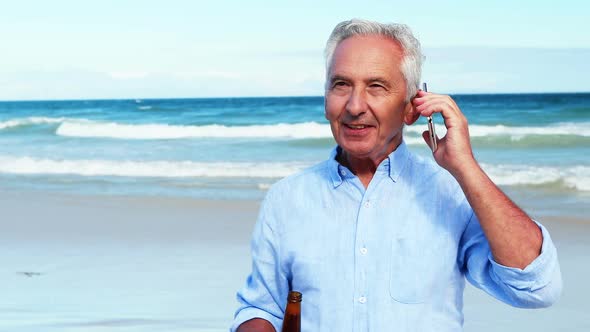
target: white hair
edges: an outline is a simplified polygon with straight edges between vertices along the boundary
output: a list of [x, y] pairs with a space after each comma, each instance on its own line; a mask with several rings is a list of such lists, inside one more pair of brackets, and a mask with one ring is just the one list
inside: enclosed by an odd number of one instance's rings
[[344, 21], [336, 25], [327, 42], [325, 50], [326, 64], [326, 76], [328, 77], [336, 47], [344, 40], [350, 37], [360, 35], [380, 35], [391, 39], [397, 42], [401, 45], [403, 52], [403, 57], [400, 70], [405, 79], [407, 88], [406, 102], [408, 102], [414, 97], [418, 90], [421, 78], [422, 65], [424, 57], [422, 54], [420, 44], [407, 25], [392, 23], [386, 24], [365, 20], [357, 19], [353, 19], [348, 21]]

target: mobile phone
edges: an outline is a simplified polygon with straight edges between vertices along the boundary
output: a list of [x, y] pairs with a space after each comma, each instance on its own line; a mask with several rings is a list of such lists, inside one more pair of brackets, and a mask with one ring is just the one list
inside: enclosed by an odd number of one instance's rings
[[[437, 147], [437, 142], [435, 128], [433, 121], [432, 116], [428, 116], [427, 118], [429, 135], [430, 139], [430, 146], [433, 153], [436, 151]], [[427, 85], [424, 81], [423, 86], [423, 91], [428, 92], [427, 87]]]

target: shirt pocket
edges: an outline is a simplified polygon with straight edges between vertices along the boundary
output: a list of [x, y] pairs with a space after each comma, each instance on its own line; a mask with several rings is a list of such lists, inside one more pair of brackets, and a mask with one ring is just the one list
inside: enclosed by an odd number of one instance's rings
[[436, 272], [434, 267], [437, 263], [436, 254], [436, 248], [426, 245], [422, 245], [407, 238], [394, 238], [392, 242], [390, 266], [390, 295], [395, 301], [406, 304], [417, 304], [424, 303], [432, 292]]

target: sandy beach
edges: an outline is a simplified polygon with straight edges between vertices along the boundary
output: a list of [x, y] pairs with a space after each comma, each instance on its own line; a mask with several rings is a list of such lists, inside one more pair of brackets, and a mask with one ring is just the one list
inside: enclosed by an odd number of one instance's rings
[[235, 292], [242, 284], [250, 265], [248, 249], [249, 234], [257, 213], [258, 203], [241, 201], [206, 201], [172, 198], [94, 196], [71, 196], [56, 194], [28, 193], [9, 193], [3, 192], [0, 200], [3, 213], [0, 245], [5, 255], [0, 270], [4, 281], [0, 287], [3, 300], [0, 305], [0, 331], [102, 331], [101, 327], [120, 328], [125, 331], [226, 331], [235, 309]]
[[[202, 200], [186, 198], [70, 195], [44, 192], [0, 191], [0, 207], [2, 211], [0, 243], [3, 258], [0, 270], [3, 282], [0, 287], [0, 331], [227, 331], [236, 306], [235, 292], [244, 282], [250, 267], [248, 243], [259, 205], [256, 200]], [[584, 281], [588, 271], [590, 246], [590, 220], [561, 217], [541, 221], [549, 229], [558, 248], [564, 282], [564, 290], [560, 302], [550, 309], [532, 310], [515, 309], [500, 303], [472, 287], [467, 288], [465, 299], [465, 331], [590, 331], [590, 322], [587, 318], [589, 290]]]

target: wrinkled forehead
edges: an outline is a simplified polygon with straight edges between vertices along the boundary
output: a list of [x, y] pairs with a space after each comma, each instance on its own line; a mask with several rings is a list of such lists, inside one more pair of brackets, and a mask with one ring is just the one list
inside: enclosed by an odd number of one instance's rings
[[379, 76], [380, 73], [387, 72], [389, 73], [400, 72], [401, 64], [403, 57], [403, 50], [401, 46], [398, 42], [386, 37], [378, 35], [369, 35], [367, 36], [355, 36], [345, 39], [338, 44], [333, 54], [328, 72], [328, 80], [335, 75], [345, 75], [349, 73], [358, 75], [363, 74], [370, 76]]

